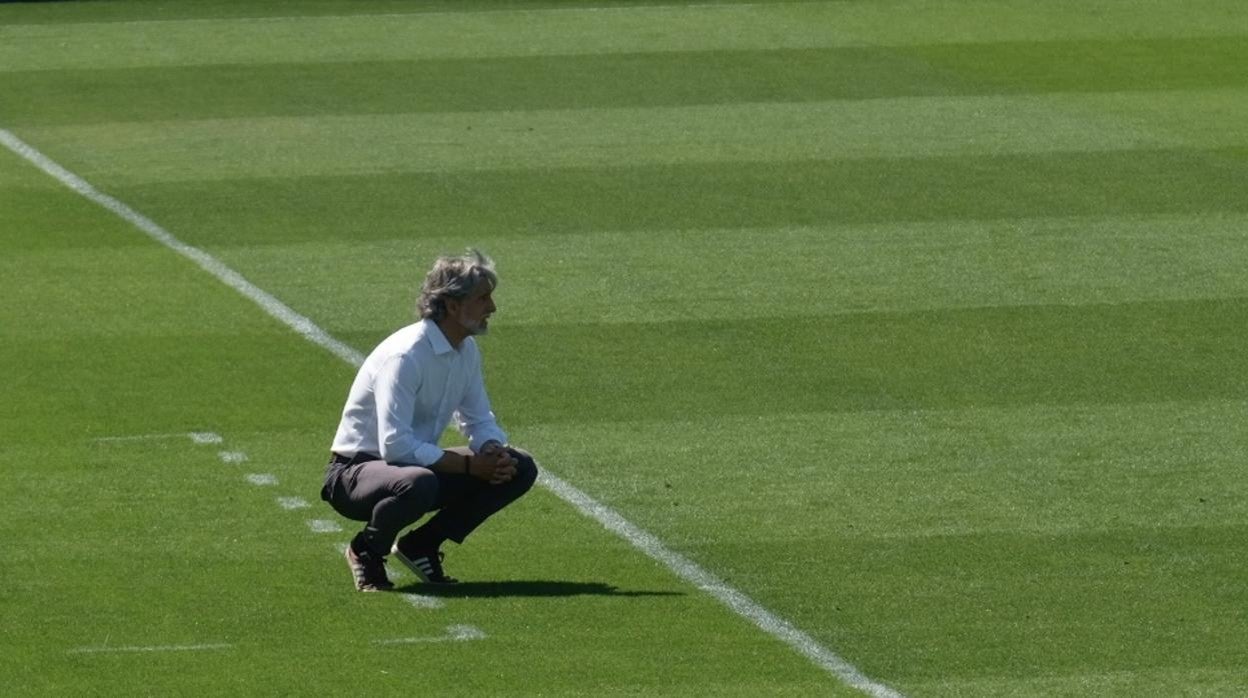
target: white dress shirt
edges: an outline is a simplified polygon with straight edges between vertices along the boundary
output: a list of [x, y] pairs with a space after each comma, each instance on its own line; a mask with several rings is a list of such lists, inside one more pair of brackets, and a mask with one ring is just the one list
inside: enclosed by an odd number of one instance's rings
[[456, 350], [433, 321], [425, 319], [396, 331], [376, 347], [363, 363], [352, 385], [332, 447], [333, 452], [349, 457], [361, 452], [379, 455], [388, 463], [430, 466], [444, 455], [437, 442], [454, 417], [461, 433], [469, 437], [469, 445], [475, 452], [487, 441], [507, 442], [507, 437], [497, 423], [484, 388], [480, 353], [473, 337], [467, 337]]

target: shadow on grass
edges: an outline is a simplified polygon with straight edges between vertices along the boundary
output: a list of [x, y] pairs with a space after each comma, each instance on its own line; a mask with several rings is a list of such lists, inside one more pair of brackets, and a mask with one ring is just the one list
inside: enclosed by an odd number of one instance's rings
[[622, 590], [606, 583], [539, 580], [514, 580], [494, 582], [467, 582], [445, 586], [417, 583], [406, 585], [395, 590], [447, 598], [551, 597], [565, 597], [586, 595], [631, 597], [648, 596], [671, 596], [684, 595], [680, 592], [664, 591]]

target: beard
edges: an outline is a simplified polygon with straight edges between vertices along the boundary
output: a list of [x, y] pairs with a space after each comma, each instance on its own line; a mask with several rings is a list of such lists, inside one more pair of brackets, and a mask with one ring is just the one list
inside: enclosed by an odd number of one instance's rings
[[465, 317], [461, 314], [457, 319], [463, 328], [472, 336], [488, 335], [488, 322], [487, 318], [481, 318], [473, 319]]

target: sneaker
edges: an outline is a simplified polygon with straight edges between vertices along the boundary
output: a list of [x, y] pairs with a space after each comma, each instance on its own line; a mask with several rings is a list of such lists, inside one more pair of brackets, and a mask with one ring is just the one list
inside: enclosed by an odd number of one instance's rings
[[445, 574], [441, 564], [444, 554], [438, 550], [417, 552], [409, 550], [406, 554], [401, 548], [397, 541], [391, 551], [395, 557], [425, 583], [444, 585], [456, 584], [460, 581]]
[[368, 592], [385, 591], [393, 589], [393, 585], [388, 579], [384, 566], [384, 560], [378, 560], [371, 556], [362, 559], [348, 544], [345, 555], [354, 579], [356, 588], [360, 591]]

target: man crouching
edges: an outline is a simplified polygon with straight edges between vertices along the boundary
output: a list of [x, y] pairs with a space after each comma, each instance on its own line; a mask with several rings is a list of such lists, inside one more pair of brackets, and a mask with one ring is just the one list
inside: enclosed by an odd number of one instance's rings
[[[333, 444], [321, 497], [341, 515], [366, 524], [347, 547], [346, 556], [357, 590], [380, 591], [393, 588], [383, 565], [390, 552], [424, 582], [438, 584], [458, 583], [443, 571], [440, 547], [447, 539], [460, 543], [486, 519], [529, 491], [537, 476], [537, 466], [530, 454], [510, 446], [496, 420], [484, 387], [480, 354], [474, 336], [487, 333], [489, 318], [496, 310], [492, 295], [498, 281], [491, 259], [472, 249], [464, 256], [438, 258], [424, 280], [418, 305], [419, 321], [390, 335], [369, 354], [353, 382]], [[436, 444], [453, 417], [469, 441], [468, 447], [441, 448]], [[433, 509], [439, 512], [418, 528], [398, 539], [399, 533]]]

